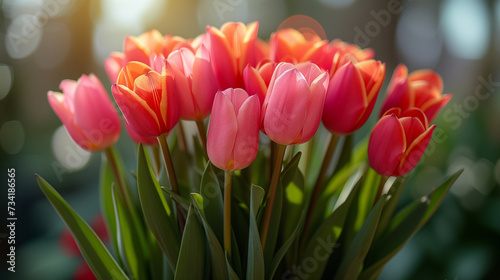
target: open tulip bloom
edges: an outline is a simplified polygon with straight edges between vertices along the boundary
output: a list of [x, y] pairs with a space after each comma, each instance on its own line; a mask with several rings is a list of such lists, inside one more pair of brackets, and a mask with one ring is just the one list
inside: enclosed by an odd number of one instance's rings
[[[438, 74], [430, 70], [419, 70], [409, 73], [405, 65], [397, 66], [388, 88], [380, 118], [367, 135], [359, 135], [373, 111], [385, 77], [385, 63], [373, 59], [375, 52], [338, 40], [331, 41], [290, 28], [280, 29], [267, 42], [258, 38], [258, 23], [245, 24], [229, 22], [219, 28], [208, 26], [205, 33], [193, 39], [185, 39], [153, 30], [136, 37], [126, 37], [122, 52], [113, 52], [104, 64], [113, 85], [110, 90], [122, 114], [131, 145], [137, 149], [137, 164], [132, 177], [126, 169], [118, 149], [113, 147], [121, 132], [120, 118], [106, 90], [95, 75], [83, 76], [77, 81], [65, 80], [59, 85], [64, 93], [48, 92], [48, 101], [76, 143], [88, 151], [104, 151], [100, 183], [102, 212], [110, 240], [108, 247], [85, 221], [72, 209], [48, 182], [36, 175], [39, 186], [68, 227], [84, 259], [96, 279], [376, 279], [386, 264], [431, 217], [461, 172], [457, 172], [427, 194], [412, 202], [400, 201], [406, 182], [412, 179], [412, 171], [423, 158], [436, 125], [432, 123], [452, 95], [442, 95], [443, 82]], [[198, 135], [192, 135], [178, 119], [196, 121]]]

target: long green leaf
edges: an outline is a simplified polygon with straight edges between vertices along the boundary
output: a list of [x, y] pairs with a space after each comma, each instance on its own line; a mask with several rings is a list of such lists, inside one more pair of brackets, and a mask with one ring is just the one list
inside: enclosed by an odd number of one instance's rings
[[283, 190], [282, 181], [280, 177], [277, 185], [275, 195], [274, 202], [268, 229], [267, 239], [264, 250], [264, 259], [265, 263], [270, 263], [274, 257], [275, 250], [278, 239], [279, 232], [281, 224], [282, 213], [283, 209]]
[[192, 204], [189, 209], [182, 239], [179, 256], [175, 273], [175, 280], [181, 280], [183, 279], [188, 280], [203, 279], [205, 252], [205, 241], [203, 229], [199, 222]]
[[202, 221], [203, 226], [205, 230], [205, 236], [208, 243], [209, 250], [211, 263], [212, 273], [213, 279], [227, 280], [229, 276], [228, 275], [226, 264], [225, 255], [221, 245], [213, 231], [207, 221], [204, 210], [204, 200], [201, 195], [196, 193], [192, 193], [191, 196], [198, 215]]
[[145, 155], [144, 147], [140, 144], [138, 155], [138, 166], [137, 170], [139, 198], [146, 222], [157, 240], [159, 245], [166, 256], [172, 270], [175, 270], [180, 248], [180, 235], [176, 225], [173, 219], [173, 212], [168, 205], [150, 167]]
[[248, 248], [247, 267], [246, 279], [264, 279], [265, 273], [265, 267], [263, 254], [261, 241], [257, 224], [256, 220], [256, 216], [263, 199], [265, 191], [260, 187], [252, 184], [251, 191], [250, 208]]
[[344, 187], [337, 201], [333, 212], [320, 226], [314, 233], [307, 245], [303, 255], [301, 263], [305, 263], [306, 259], [311, 258], [315, 259], [318, 265], [315, 271], [311, 272], [310, 277], [313, 279], [320, 279], [331, 255], [337, 245], [337, 242], [342, 232], [349, 210], [359, 191], [360, 186], [362, 185], [363, 172], [360, 168], [357, 173], [350, 178]]
[[129, 279], [129, 278], [111, 255], [100, 239], [92, 229], [67, 203], [54, 188], [38, 175], [34, 175], [40, 188], [64, 222], [68, 227], [73, 235], [82, 255], [95, 275], [99, 279]]
[[210, 162], [208, 162], [205, 169], [201, 182], [200, 189], [200, 193], [204, 200], [204, 210], [206, 217], [207, 221], [212, 229], [216, 235], [219, 241], [222, 242], [223, 238], [223, 219], [220, 217], [223, 217], [223, 201], [221, 189], [219, 182], [216, 175]]
[[119, 256], [118, 260], [121, 262], [120, 256], [118, 253], [120, 249], [116, 238], [112, 238], [117, 236], [116, 214], [113, 199], [114, 194], [113, 189], [114, 177], [107, 161], [107, 158], [103, 155], [101, 160], [100, 179], [100, 188], [101, 210], [108, 230], [111, 237], [111, 241], [112, 247], [115, 253]]
[[376, 204], [368, 216], [363, 225], [354, 238], [343, 259], [335, 276], [335, 279], [357, 279], [359, 275], [362, 265], [372, 243], [381, 213], [386, 199], [386, 195], [383, 195]]
[[381, 216], [375, 237], [376, 239], [382, 234], [383, 234], [391, 219], [398, 204], [408, 177], [409, 176], [405, 175], [397, 178], [392, 184], [392, 185], [388, 192], [387, 197], [387, 201], [382, 212]]
[[239, 280], [239, 278], [235, 271], [233, 269], [230, 263], [228, 258], [229, 258], [227, 251], [226, 250], [225, 256], [226, 264], [228, 272], [229, 278], [229, 280]]

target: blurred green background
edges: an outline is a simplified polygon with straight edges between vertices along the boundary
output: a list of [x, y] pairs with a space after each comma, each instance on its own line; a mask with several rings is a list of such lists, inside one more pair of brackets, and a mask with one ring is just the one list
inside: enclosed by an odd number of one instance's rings
[[[193, 37], [203, 32], [206, 25], [220, 26], [225, 21], [260, 22], [259, 37], [267, 39], [283, 20], [292, 15], [303, 14], [315, 18], [323, 27], [329, 40], [336, 38], [375, 50], [375, 58], [386, 63], [387, 75], [381, 97], [396, 65], [404, 62], [411, 70], [428, 67], [443, 75], [445, 93], [453, 93], [453, 98], [435, 122], [445, 131], [439, 141], [433, 141], [412, 176], [403, 200], [409, 201], [423, 194], [453, 172], [461, 168], [465, 170], [436, 214], [430, 221], [387, 266], [379, 279], [500, 279], [500, 66], [500, 1], [450, 0], [403, 0], [379, 1], [357, 0], [172, 0], [168, 1], [146, 0], [0, 0], [0, 127], [1, 185], [0, 224], [5, 224], [7, 212], [7, 168], [16, 168], [16, 199], [16, 274], [6, 271], [6, 227], [0, 227], [0, 279], [70, 279], [80, 260], [66, 255], [59, 244], [59, 237], [64, 225], [36, 185], [33, 175], [37, 172], [54, 185], [76, 210], [89, 222], [99, 212], [98, 183], [100, 156], [75, 149], [47, 101], [47, 90], [57, 90], [61, 79], [77, 79], [81, 74], [96, 73], [108, 89], [110, 85], [103, 67], [103, 60], [112, 51], [120, 51], [125, 35], [138, 35], [152, 28], [184, 37]], [[134, 154], [131, 141], [124, 137], [117, 143], [130, 168], [134, 168]], [[358, 139], [366, 136], [377, 119], [373, 118], [356, 135]]]

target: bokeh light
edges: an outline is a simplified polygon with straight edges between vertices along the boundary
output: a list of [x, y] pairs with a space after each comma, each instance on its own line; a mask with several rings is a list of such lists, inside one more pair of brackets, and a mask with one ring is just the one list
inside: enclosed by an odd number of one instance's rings
[[456, 56], [463, 59], [478, 59], [482, 58], [487, 50], [490, 38], [489, 36], [490, 32], [490, 18], [488, 10], [484, 1], [466, 0], [446, 0], [443, 4], [442, 9], [441, 24], [447, 48]]
[[54, 155], [57, 160], [63, 167], [69, 171], [76, 171], [82, 169], [88, 162], [90, 158], [91, 154], [78, 146], [71, 138], [64, 126], [60, 126], [54, 133], [52, 139], [52, 148]]
[[0, 100], [1, 100], [7, 96], [12, 86], [13, 81], [14, 77], [13, 76], [13, 72], [12, 68], [8, 65], [4, 64], [0, 64]]

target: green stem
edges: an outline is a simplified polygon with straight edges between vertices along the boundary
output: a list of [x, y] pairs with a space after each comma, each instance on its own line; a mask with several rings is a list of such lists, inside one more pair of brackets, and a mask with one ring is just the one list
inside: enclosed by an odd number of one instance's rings
[[373, 207], [374, 207], [380, 198], [382, 194], [386, 181], [387, 183], [388, 177], [386, 176], [381, 175], [378, 188], [377, 191], [373, 205]]
[[283, 159], [284, 154], [286, 149], [286, 145], [277, 144], [276, 156], [274, 158], [273, 163], [273, 167], [270, 186], [269, 185], [267, 203], [264, 214], [263, 219], [261, 231], [261, 235], [262, 247], [265, 248], [266, 241], [270, 223], [273, 207], [275, 195], [279, 177], [281, 170]]
[[305, 248], [310, 232], [313, 215], [318, 199], [322, 189], [324, 178], [329, 166], [331, 161], [340, 136], [335, 134], [331, 134], [326, 152], [317, 178], [309, 204], [304, 228], [302, 237], [301, 246], [300, 245], [301, 251]]
[[224, 237], [223, 235], [224, 241], [224, 248], [227, 252], [230, 260], [231, 256], [231, 201], [232, 175], [232, 171], [225, 171], [225, 175], [224, 198]]
[[[167, 134], [158, 136], [158, 140], [162, 153], [169, 181], [173, 192], [180, 195], [175, 171], [171, 156], [166, 138]], [[184, 227], [185, 221], [181, 211], [180, 206], [176, 203], [179, 222], [180, 228], [182, 233]]]
[[124, 181], [119, 169], [117, 160], [111, 147], [104, 150], [104, 151], [110, 167], [115, 178], [116, 184], [118, 188], [120, 194], [127, 208], [131, 213], [135, 207], [133, 203], [132, 202], [131, 195], [129, 191], [126, 187], [124, 183]]
[[202, 147], [203, 147], [205, 159], [209, 160], [208, 159], [207, 150], [206, 144], [207, 140], [207, 134], [205, 125], [203, 121], [204, 120], [199, 120], [195, 121], [197, 126], [199, 137]]

